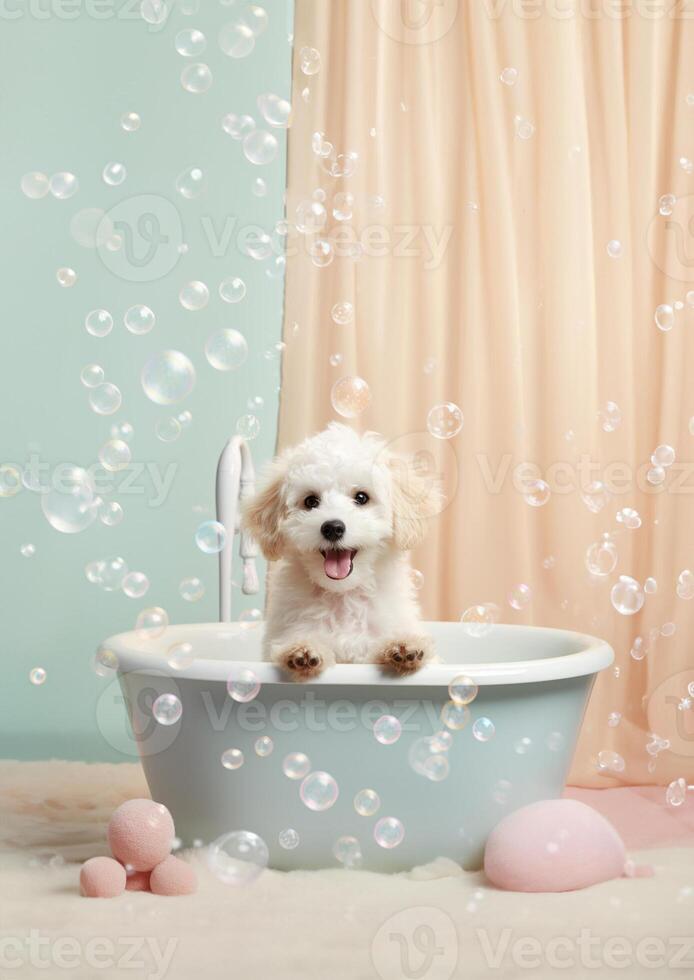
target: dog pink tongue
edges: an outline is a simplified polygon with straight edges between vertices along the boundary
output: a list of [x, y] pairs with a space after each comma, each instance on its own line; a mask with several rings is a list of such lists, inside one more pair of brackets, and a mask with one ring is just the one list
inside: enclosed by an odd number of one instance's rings
[[324, 554], [324, 567], [325, 573], [329, 578], [337, 580], [344, 579], [350, 574], [352, 563], [352, 552], [347, 550], [340, 551], [329, 551]]

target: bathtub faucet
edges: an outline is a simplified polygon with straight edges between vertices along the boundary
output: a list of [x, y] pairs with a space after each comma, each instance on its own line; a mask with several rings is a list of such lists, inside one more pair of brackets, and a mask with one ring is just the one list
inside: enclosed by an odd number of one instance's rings
[[225, 445], [218, 462], [216, 480], [216, 499], [217, 519], [227, 530], [224, 546], [219, 555], [219, 616], [221, 622], [231, 622], [232, 568], [232, 558], [234, 539], [238, 531], [240, 538], [239, 552], [243, 563], [242, 592], [246, 595], [254, 595], [260, 590], [255, 560], [258, 553], [256, 544], [241, 526], [240, 502], [254, 492], [255, 474], [249, 446], [241, 436], [232, 436]]

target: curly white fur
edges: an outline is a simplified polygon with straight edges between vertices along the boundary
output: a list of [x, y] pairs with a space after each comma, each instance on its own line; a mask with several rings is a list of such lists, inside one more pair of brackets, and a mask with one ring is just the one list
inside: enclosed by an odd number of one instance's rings
[[[432, 656], [430, 641], [418, 630], [419, 614], [407, 552], [425, 536], [426, 520], [435, 510], [439, 493], [431, 474], [422, 474], [408, 461], [389, 452], [383, 440], [372, 432], [362, 436], [344, 425], [333, 423], [327, 429], [279, 455], [272, 463], [264, 485], [244, 508], [244, 522], [269, 560], [277, 563], [271, 572], [265, 636], [266, 656], [303, 680], [332, 664], [375, 662], [402, 674], [416, 670]], [[344, 534], [335, 542], [328, 541], [321, 529], [328, 520], [344, 524]]]

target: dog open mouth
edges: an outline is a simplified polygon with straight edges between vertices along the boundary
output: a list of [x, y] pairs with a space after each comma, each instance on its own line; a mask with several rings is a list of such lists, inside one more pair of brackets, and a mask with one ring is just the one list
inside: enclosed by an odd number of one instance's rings
[[326, 576], [333, 580], [341, 580], [347, 578], [351, 573], [353, 569], [353, 561], [357, 551], [354, 549], [332, 549], [328, 550], [320, 550], [324, 560], [324, 569]]

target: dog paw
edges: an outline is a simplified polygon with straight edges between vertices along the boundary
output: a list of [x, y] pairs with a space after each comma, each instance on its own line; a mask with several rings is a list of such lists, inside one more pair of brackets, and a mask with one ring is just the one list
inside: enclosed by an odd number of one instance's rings
[[297, 680], [302, 681], [311, 679], [319, 675], [326, 666], [326, 659], [319, 651], [307, 644], [296, 644], [277, 653], [273, 656], [273, 661]]
[[421, 637], [414, 637], [406, 641], [392, 641], [386, 644], [377, 656], [377, 662], [391, 672], [401, 675], [405, 675], [413, 673], [420, 669], [423, 665], [431, 660], [430, 644], [427, 638]]

